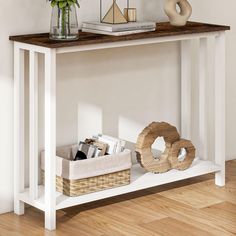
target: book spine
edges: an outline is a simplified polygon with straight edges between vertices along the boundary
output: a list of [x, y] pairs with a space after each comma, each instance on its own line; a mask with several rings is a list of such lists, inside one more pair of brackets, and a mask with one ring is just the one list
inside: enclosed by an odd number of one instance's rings
[[122, 26], [116, 27], [113, 28], [112, 32], [118, 32], [125, 31], [140, 30], [152, 29], [156, 27], [155, 25], [151, 24], [152, 25], [148, 24], [150, 25], [137, 26], [129, 27]]
[[82, 27], [84, 28], [98, 30], [106, 31], [108, 32], [112, 32], [112, 27], [108, 26], [103, 26], [94, 24], [84, 23], [83, 23]]
[[117, 26], [107, 26], [92, 24], [87, 23], [83, 23], [83, 28], [91, 29], [96, 30], [104, 31], [109, 32], [119, 32], [126, 31], [141, 30], [152, 29], [156, 27], [157, 26], [153, 23], [148, 24], [144, 25], [138, 25], [134, 26], [122, 25], [124, 24]]
[[119, 140], [117, 144], [116, 152], [114, 153], [120, 153], [121, 151], [121, 140]]
[[87, 32], [96, 34], [100, 34], [114, 36], [121, 36], [135, 34], [139, 33], [143, 33], [148, 32], [155, 31], [155, 28], [152, 29], [140, 30], [127, 31], [121, 32], [109, 32], [97, 30], [90, 29], [84, 28], [82, 28], [82, 32]]

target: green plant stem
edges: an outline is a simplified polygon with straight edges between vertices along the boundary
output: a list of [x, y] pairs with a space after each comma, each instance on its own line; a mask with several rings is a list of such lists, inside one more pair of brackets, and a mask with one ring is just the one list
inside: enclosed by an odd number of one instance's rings
[[59, 30], [60, 22], [60, 16], [61, 18], [60, 14], [61, 16], [61, 12], [58, 7], [58, 11], [57, 22], [57, 27]]
[[68, 33], [70, 36], [70, 8], [66, 9], [68, 10], [68, 14], [67, 12], [68, 18]]
[[61, 21], [62, 26], [61, 24], [62, 30], [62, 35], [65, 36], [66, 36], [66, 7], [65, 7], [61, 9], [62, 13], [62, 17], [61, 15], [62, 19], [62, 23]]

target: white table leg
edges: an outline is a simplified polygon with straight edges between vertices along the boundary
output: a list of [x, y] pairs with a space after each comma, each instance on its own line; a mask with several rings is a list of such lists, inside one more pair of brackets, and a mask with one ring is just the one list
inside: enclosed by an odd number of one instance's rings
[[186, 139], [191, 139], [191, 40], [183, 40], [185, 41], [181, 41], [181, 136]]
[[207, 62], [207, 38], [201, 38], [199, 41], [199, 64], [198, 62], [199, 70], [199, 148], [198, 152], [201, 159], [206, 160], [207, 158], [207, 140], [206, 113], [206, 82]]
[[221, 186], [225, 186], [225, 32], [220, 32], [219, 36], [216, 37], [215, 44], [215, 160], [216, 164], [221, 165], [221, 171], [215, 174], [215, 181], [216, 185]]
[[30, 194], [31, 200], [33, 200], [37, 198], [38, 194], [38, 53], [34, 52], [35, 51], [30, 51], [29, 62], [30, 75], [29, 80], [29, 97], [30, 105], [29, 109], [30, 117], [29, 121], [30, 125], [29, 131], [29, 152], [30, 172], [30, 177], [29, 181], [30, 189]]
[[55, 170], [56, 162], [55, 158], [56, 154], [56, 49], [50, 49], [45, 55], [45, 228], [53, 231], [56, 227], [56, 196], [55, 191], [56, 193]]
[[24, 203], [19, 200], [19, 193], [24, 190], [24, 50], [20, 49], [17, 43], [14, 43], [14, 212], [19, 215], [24, 214]]

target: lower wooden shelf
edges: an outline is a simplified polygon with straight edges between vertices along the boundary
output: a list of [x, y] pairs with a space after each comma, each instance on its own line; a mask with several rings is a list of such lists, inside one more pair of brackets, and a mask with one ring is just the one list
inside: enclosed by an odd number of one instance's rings
[[[221, 166], [217, 165], [210, 161], [206, 161], [200, 160], [196, 158], [191, 167], [184, 171], [172, 170], [166, 173], [162, 174], [158, 174], [148, 173], [142, 168], [137, 164], [132, 167], [131, 174], [131, 184], [129, 185], [88, 194], [82, 196], [76, 197], [69, 197], [57, 192], [56, 195], [56, 208], [57, 210], [65, 208], [107, 198], [124, 194], [157, 186], [177, 181], [211, 173], [217, 172], [221, 170]], [[25, 191], [20, 194], [20, 200], [39, 209], [44, 211], [45, 207], [44, 200], [44, 186], [39, 185], [38, 193], [39, 198], [35, 200], [31, 200], [29, 196], [29, 189], [25, 189]]]

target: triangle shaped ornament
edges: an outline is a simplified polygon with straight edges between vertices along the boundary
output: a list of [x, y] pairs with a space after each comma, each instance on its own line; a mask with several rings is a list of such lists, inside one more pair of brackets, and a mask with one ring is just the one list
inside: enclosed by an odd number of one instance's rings
[[121, 11], [116, 2], [114, 1], [111, 7], [102, 20], [102, 23], [114, 24], [118, 24], [127, 23], [127, 21]]

